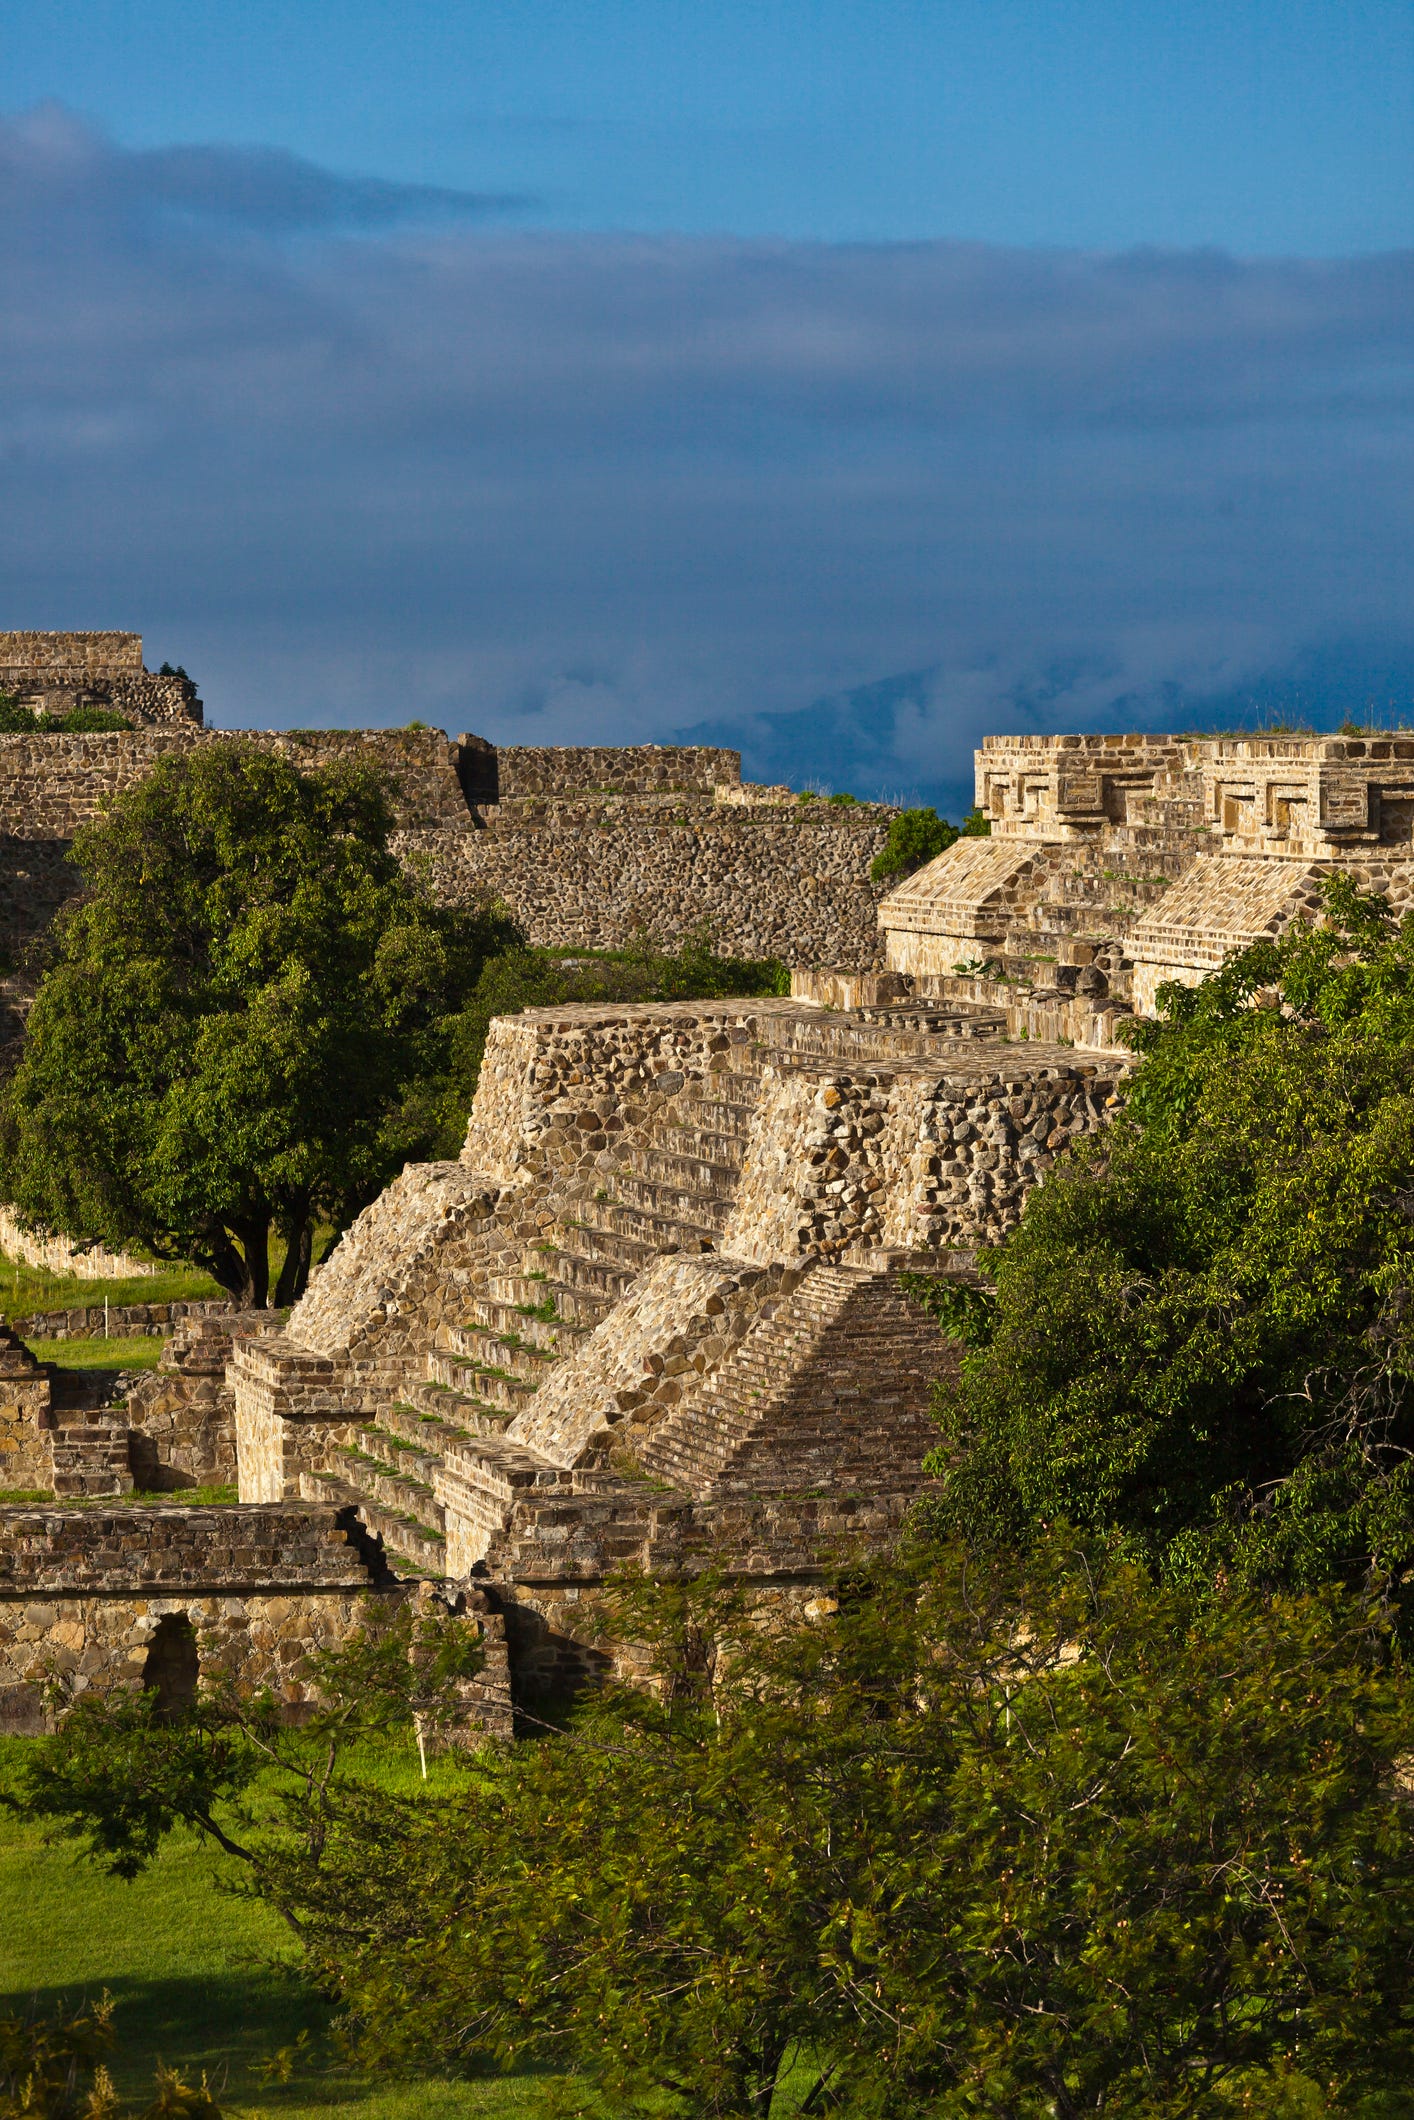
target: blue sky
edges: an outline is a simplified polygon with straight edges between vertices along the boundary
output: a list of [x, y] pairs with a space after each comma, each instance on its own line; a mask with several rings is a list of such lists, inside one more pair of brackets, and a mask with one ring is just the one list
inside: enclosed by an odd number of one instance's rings
[[512, 741], [739, 739], [758, 775], [960, 800], [970, 747], [986, 729], [1398, 711], [1414, 703], [1410, 381], [1414, 336], [1414, 10], [1380, 0], [1172, 6], [1004, 0], [466, 6], [11, 0], [0, 46], [0, 624], [133, 625], [201, 678], [212, 719], [230, 724], [433, 719]]

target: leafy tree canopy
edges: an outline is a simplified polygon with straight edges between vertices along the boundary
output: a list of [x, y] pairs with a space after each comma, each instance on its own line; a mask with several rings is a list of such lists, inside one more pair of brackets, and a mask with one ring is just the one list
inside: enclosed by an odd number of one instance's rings
[[1401, 1575], [1414, 1560], [1414, 917], [1395, 924], [1386, 905], [1338, 877], [1328, 884], [1328, 925], [1305, 925], [1242, 952], [1198, 987], [1161, 989], [1159, 1019], [1132, 1031], [1142, 1057], [1116, 1124], [1031, 1195], [1020, 1228], [984, 1261], [989, 1284], [964, 1302], [939, 1298], [947, 1322], [972, 1344], [956, 1384], [941, 1395], [944, 1441], [932, 1464], [945, 1486], [930, 1515], [938, 1528], [1016, 1542], [1054, 1521], [1121, 1530], [1137, 1549], [1175, 1573], [1310, 1585], [1332, 1576]]
[[902, 810], [891, 819], [885, 846], [873, 860], [870, 873], [876, 882], [891, 877], [904, 878], [944, 852], [962, 836], [989, 836], [990, 824], [982, 810], [975, 808], [967, 814], [961, 827], [956, 827], [929, 806]]
[[[1377, 1616], [1345, 1592], [1213, 1599], [1155, 1580], [1104, 1547], [1054, 1539], [1023, 1559], [949, 1549], [841, 1580], [808, 1621], [764, 1634], [724, 1579], [624, 1589], [619, 1616], [654, 1646], [659, 1692], [607, 1694], [565, 1732], [475, 1760], [452, 1796], [402, 1800], [353, 1776], [313, 1777], [259, 1853], [254, 1881], [299, 1930], [314, 1973], [342, 2003], [344, 2040], [365, 2061], [444, 2072], [541, 2063], [572, 2069], [615, 2113], [743, 2120], [777, 2110], [875, 2116], [1112, 2115], [1154, 2120], [1353, 2113], [1365, 2095], [1400, 2095], [1414, 2060], [1414, 1815], [1393, 1786], [1414, 1734], [1408, 1683]], [[193, 1728], [146, 1721], [140, 1759], [116, 1703], [39, 1747], [29, 1779], [45, 1813], [78, 1827], [87, 1808], [109, 1837], [123, 1805], [141, 1828], [145, 1795], [209, 1833], [223, 1799]], [[115, 1742], [104, 1774], [104, 1717]]]
[[276, 1302], [294, 1301], [308, 1276], [315, 1222], [341, 1223], [391, 1176], [399, 1159], [387, 1129], [410, 1080], [440, 1061], [446, 1021], [473, 987], [488, 954], [517, 938], [507, 919], [438, 910], [406, 879], [387, 843], [392, 821], [385, 794], [369, 768], [347, 763], [308, 773], [236, 741], [163, 762], [74, 841], [86, 891], [55, 925], [53, 960], [39, 987], [19, 1069], [5, 1096], [0, 1177], [19, 1211], [83, 1237], [142, 1242], [159, 1256], [193, 1259], [250, 1305], [267, 1301], [269, 1235], [278, 1230], [287, 1244]]

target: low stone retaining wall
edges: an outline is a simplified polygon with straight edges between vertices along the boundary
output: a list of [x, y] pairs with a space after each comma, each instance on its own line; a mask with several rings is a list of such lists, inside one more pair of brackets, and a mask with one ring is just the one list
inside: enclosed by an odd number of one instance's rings
[[87, 1245], [58, 1233], [25, 1228], [9, 1205], [0, 1205], [0, 1248], [9, 1258], [58, 1273], [81, 1274], [84, 1278], [113, 1280], [156, 1277], [163, 1269], [155, 1263], [121, 1252], [112, 1252], [99, 1243]]
[[389, 1581], [352, 1513], [309, 1507], [269, 1508], [0, 1508], [0, 1728], [41, 1730], [52, 1711], [51, 1686], [70, 1697], [92, 1687], [142, 1684], [162, 1620], [186, 1621], [196, 1635], [203, 1670], [222, 1665], [242, 1683], [269, 1687], [287, 1710], [298, 1711], [310, 1698], [307, 1676], [309, 1655], [344, 1638], [358, 1624], [362, 1601]]
[[25, 1339], [97, 1338], [105, 1336], [116, 1338], [155, 1336], [167, 1337], [186, 1321], [222, 1317], [235, 1313], [238, 1306], [230, 1298], [197, 1301], [88, 1307], [21, 1314], [8, 1319], [12, 1330]]

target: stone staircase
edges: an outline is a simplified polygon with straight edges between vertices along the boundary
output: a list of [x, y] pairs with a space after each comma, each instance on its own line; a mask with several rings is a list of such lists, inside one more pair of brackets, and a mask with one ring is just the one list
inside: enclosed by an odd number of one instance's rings
[[456, 1325], [441, 1327], [421, 1377], [407, 1384], [402, 1400], [359, 1429], [357, 1442], [337, 1452], [338, 1472], [304, 1473], [300, 1486], [307, 1499], [354, 1506], [398, 1562], [439, 1575], [445, 1569], [446, 1512], [435, 1496], [434, 1475], [453, 1478], [469, 1510], [492, 1530], [525, 1489], [570, 1492], [577, 1476], [505, 1434], [555, 1364], [576, 1349], [615, 1307], [647, 1265], [665, 1253], [714, 1251], [727, 1224], [759, 1088], [756, 1073], [717, 1073], [680, 1101], [669, 1118], [624, 1146], [621, 1162], [591, 1197], [565, 1202], [556, 1234], [528, 1248], [519, 1274], [492, 1276]]
[[133, 1492], [134, 1484], [130, 1463], [128, 1419], [125, 1409], [58, 1409], [51, 1414], [52, 1425], [47, 1434], [55, 1499], [116, 1496]]
[[703, 1499], [813, 1487], [817, 1483], [858, 1490], [907, 1484], [938, 1437], [927, 1412], [940, 1342], [935, 1324], [903, 1295], [894, 1276], [866, 1268], [819, 1265], [790, 1297], [638, 1447], [642, 1471]]
[[717, 1253], [732, 1213], [765, 1064], [803, 1071], [914, 1063], [961, 1038], [989, 1040], [998, 1024], [944, 1002], [897, 1000], [843, 1015], [824, 1010], [763, 1016], [761, 1043], [732, 1051], [730, 1065], [691, 1084], [605, 1160], [594, 1188], [553, 1202], [558, 1219], [522, 1253], [519, 1271], [490, 1274], [465, 1300], [457, 1322], [440, 1324], [417, 1375], [407, 1377], [396, 1400], [300, 1480], [304, 1498], [355, 1508], [399, 1567], [436, 1575], [467, 1570], [466, 1553], [449, 1556], [446, 1493], [454, 1494], [459, 1520], [493, 1545], [514, 1511], [566, 1515], [596, 1496], [601, 1510], [616, 1494], [636, 1521], [652, 1496], [709, 1499], [811, 1488], [813, 1478], [866, 1493], [910, 1484], [936, 1436], [926, 1410], [940, 1345], [936, 1326], [902, 1296], [896, 1277], [871, 1266], [819, 1266], [654, 1428], [626, 1435], [622, 1457], [560, 1463], [524, 1439], [538, 1389], [619, 1305], [647, 1268], [666, 1254]]

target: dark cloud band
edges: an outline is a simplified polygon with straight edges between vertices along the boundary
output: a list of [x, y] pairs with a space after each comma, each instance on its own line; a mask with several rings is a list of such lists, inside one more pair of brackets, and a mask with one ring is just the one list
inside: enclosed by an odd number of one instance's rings
[[[157, 649], [200, 669], [212, 707], [228, 721], [438, 718], [532, 741], [665, 736], [690, 725], [744, 731], [768, 771], [781, 727], [803, 771], [903, 790], [952, 784], [981, 728], [1024, 715], [1031, 726], [1096, 726], [1115, 714], [1167, 718], [1305, 676], [1310, 712], [1333, 711], [1377, 669], [1387, 690], [1414, 673], [1410, 597], [1414, 255], [1292, 263], [1153, 252], [1110, 257], [949, 244], [858, 246], [582, 236], [456, 225], [509, 203], [336, 177], [284, 156], [206, 147], [128, 153], [52, 109], [0, 126], [0, 452], [7, 624], [142, 624]], [[830, 710], [779, 726], [770, 718], [824, 697]]]

